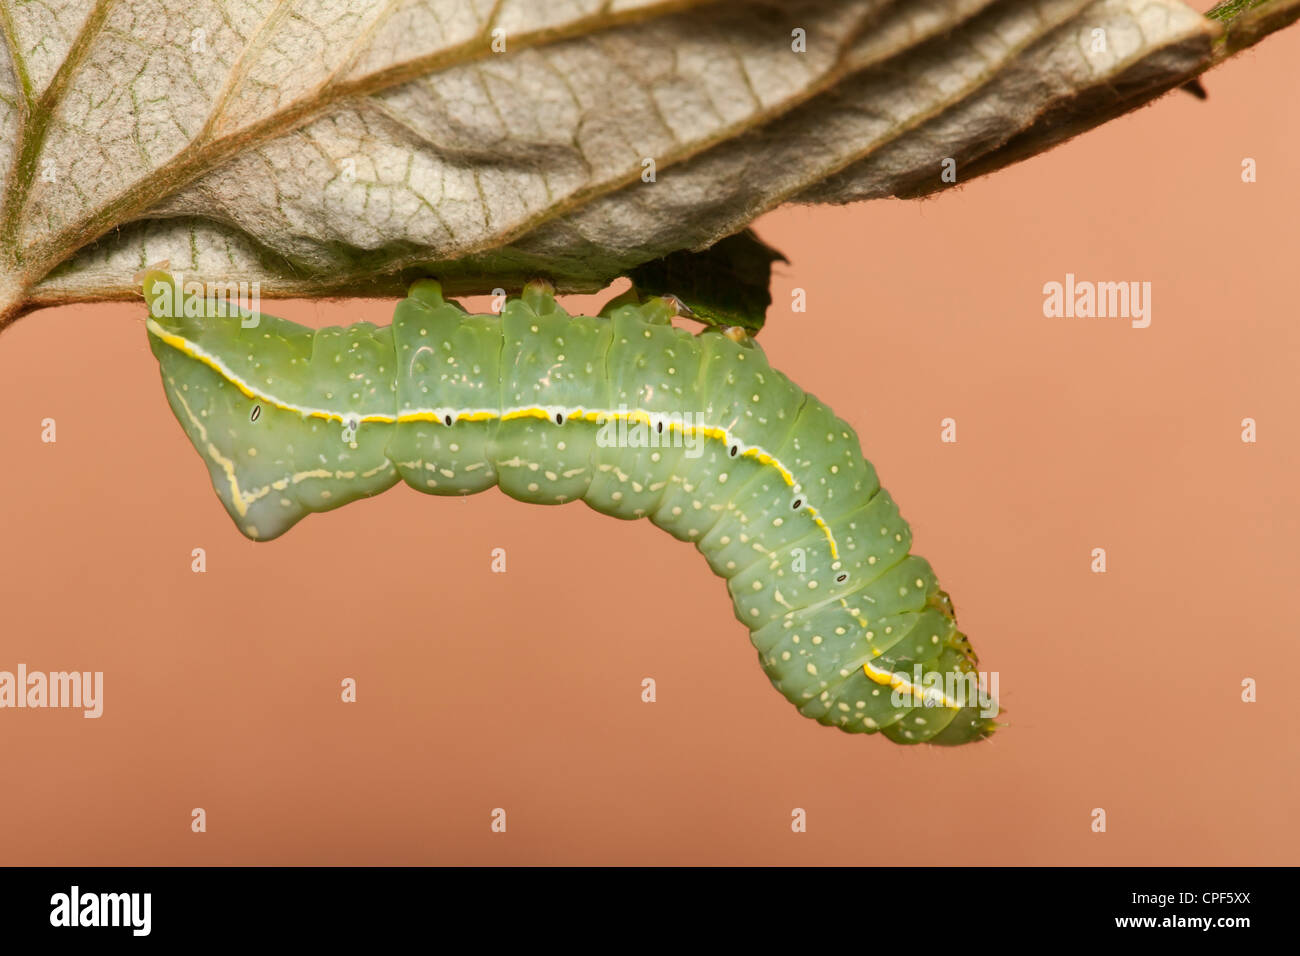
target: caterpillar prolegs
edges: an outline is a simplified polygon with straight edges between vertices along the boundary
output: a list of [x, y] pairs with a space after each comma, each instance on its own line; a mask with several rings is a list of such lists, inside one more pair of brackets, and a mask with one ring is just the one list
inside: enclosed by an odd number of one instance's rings
[[625, 519], [646, 518], [678, 539], [694, 543], [727, 586], [770, 680], [804, 715], [851, 733], [881, 733], [898, 743], [958, 744], [986, 737], [994, 727], [989, 698], [952, 691], [975, 686], [976, 658], [927, 562], [910, 554], [910, 529], [864, 457], [853, 429], [769, 364], [758, 345], [711, 331], [695, 335], [672, 325], [673, 301], [620, 296], [594, 317], [568, 315], [540, 283], [507, 301], [500, 315], [469, 315], [431, 280], [415, 282], [386, 327], [363, 323], [315, 330], [263, 314], [250, 322], [190, 299], [169, 276], [153, 271], [144, 280], [150, 338], [170, 405], [210, 471], [216, 491], [243, 534], [258, 541], [276, 538], [309, 513], [329, 510], [403, 482], [432, 495], [470, 495], [498, 485], [511, 498], [548, 505], [580, 500], [601, 513]]

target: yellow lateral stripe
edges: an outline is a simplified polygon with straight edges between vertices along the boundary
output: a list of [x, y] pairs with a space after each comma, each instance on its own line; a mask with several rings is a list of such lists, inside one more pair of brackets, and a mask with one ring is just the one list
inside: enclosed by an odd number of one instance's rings
[[[199, 348], [187, 339], [168, 332], [159, 326], [151, 317], [146, 320], [148, 330], [166, 344], [212, 369], [226, 381], [237, 388], [247, 397], [285, 411], [291, 411], [304, 416], [344, 422], [346, 416], [328, 410], [303, 408], [284, 401], [267, 393], [260, 392], [252, 388], [222, 362]], [[357, 416], [360, 422], [392, 423], [396, 421], [394, 416], [379, 414]]]
[[526, 407], [524, 408], [512, 409], [502, 413], [500, 417], [501, 422], [527, 418], [531, 418], [543, 420], [549, 420], [551, 416], [549, 412], [545, 409], [540, 407]]
[[893, 689], [907, 692], [914, 699], [923, 701], [927, 698], [933, 698], [937, 697], [942, 700], [943, 705], [951, 709], [962, 709], [965, 705], [956, 701], [949, 697], [941, 690], [930, 690], [918, 687], [912, 682], [902, 675], [876, 666], [869, 661], [862, 666], [866, 676], [877, 684], [889, 686]]
[[[344, 422], [399, 424], [413, 422], [442, 422], [445, 418], [435, 410], [421, 410], [392, 415], [378, 413], [354, 415], [298, 406], [253, 388], [223, 362], [184, 337], [167, 331], [149, 316], [146, 321], [147, 330], [165, 344], [208, 367], [250, 399], [307, 417]], [[539, 406], [528, 406], [496, 412], [489, 410], [445, 411], [456, 422], [508, 421], [526, 419], [551, 420], [553, 413], [551, 409]], [[578, 408], [562, 411], [567, 419], [597, 423], [607, 420], [649, 425], [654, 424], [654, 415], [641, 409], [619, 412]], [[250, 503], [270, 491], [270, 485], [251, 495], [241, 494], [235, 476], [233, 463], [223, 458], [208, 442], [209, 450], [228, 476], [236, 506], [242, 516]], [[694, 426], [667, 420], [662, 423], [669, 433], [700, 434], [729, 445], [740, 443], [721, 426]], [[797, 487], [795, 476], [775, 456], [758, 446], [748, 446], [738, 457], [754, 459], [759, 465], [776, 469], [788, 487]], [[810, 517], [827, 538], [833, 560], [839, 560], [838, 544], [831, 529], [812, 504], [808, 502], [802, 511]]]

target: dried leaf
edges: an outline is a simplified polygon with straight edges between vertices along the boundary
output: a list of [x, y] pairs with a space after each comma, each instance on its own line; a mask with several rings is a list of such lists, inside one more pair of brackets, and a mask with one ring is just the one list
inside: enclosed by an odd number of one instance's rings
[[261, 296], [395, 295], [414, 276], [434, 274], [454, 293], [484, 292], [544, 275], [564, 291], [592, 291], [648, 261], [713, 244], [779, 204], [918, 195], [945, 187], [949, 160], [960, 182], [1039, 151], [1185, 82], [1222, 58], [1295, 19], [1300, 0], [1228, 3], [1204, 18], [1176, 0], [424, 0], [211, 3], [170, 0], [64, 0], [43, 4], [10, 2], [0, 6], [7, 55], [0, 64], [0, 325], [39, 305], [134, 297], [137, 271], [156, 261], [200, 280], [257, 282]]

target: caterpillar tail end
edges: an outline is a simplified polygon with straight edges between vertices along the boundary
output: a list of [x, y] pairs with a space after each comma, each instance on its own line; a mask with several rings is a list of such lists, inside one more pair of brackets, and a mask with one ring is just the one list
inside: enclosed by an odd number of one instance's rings
[[[948, 649], [944, 657], [956, 656], [955, 665], [949, 669], [958, 675], [957, 685], [973, 679], [966, 687], [968, 693], [959, 696], [956, 702], [966, 706], [955, 707], [941, 699], [926, 705], [932, 709], [934, 703], [941, 703], [952, 715], [946, 726], [923, 742], [941, 746], [952, 746], [985, 740], [1003, 726], [994, 719], [1001, 713], [1000, 705], [987, 691], [977, 670], [979, 658], [968, 636], [957, 627], [955, 608], [949, 594], [940, 587], [928, 594], [926, 606], [941, 613], [952, 627], [945, 641]], [[897, 724], [884, 728], [885, 736], [897, 743], [914, 743], [905, 734], [909, 719], [915, 727], [918, 715], [924, 721], [926, 707], [922, 707]]]
[[[926, 742], [932, 745], [945, 746], [952, 746], [976, 742], [989, 738], [1001, 727], [1005, 726], [991, 717], [983, 716], [984, 712], [976, 707], [964, 707], [957, 711], [948, 726]], [[890, 732], [891, 728], [887, 728], [882, 732], [894, 742], [906, 744], [915, 742]]]
[[1002, 711], [985, 683], [987, 677], [978, 673], [971, 658], [961, 650], [960, 641], [950, 641], [950, 646], [937, 660], [923, 664], [914, 664], [910, 672], [899, 668], [876, 668], [869, 664], [865, 668], [871, 680], [889, 688], [899, 709], [893, 722], [883, 725], [880, 731], [887, 739], [900, 744], [926, 743], [941, 746], [953, 746], [976, 742], [990, 737], [1001, 725], [995, 719]]
[[[901, 720], [882, 729], [882, 734], [895, 743], [907, 744], [923, 742], [939, 746], [953, 746], [986, 740], [1002, 725], [995, 720], [1002, 710], [986, 682], [991, 678], [977, 671], [979, 659], [969, 638], [956, 626], [955, 611], [948, 593], [939, 588], [928, 596], [927, 607], [937, 610], [950, 622], [951, 629], [945, 641], [946, 649], [932, 665], [934, 669], [913, 666], [912, 681], [895, 674], [890, 679], [895, 690], [905, 685], [904, 699], [916, 705]], [[936, 732], [932, 729], [936, 724], [943, 727]]]
[[957, 625], [951, 601], [938, 586], [928, 563], [912, 554], [871, 582], [870, 588], [832, 597], [808, 609], [788, 612], [750, 634], [766, 672], [778, 690], [807, 717], [847, 733], [880, 735], [894, 743], [951, 746], [984, 740], [997, 730], [997, 674], [979, 671], [970, 642]]

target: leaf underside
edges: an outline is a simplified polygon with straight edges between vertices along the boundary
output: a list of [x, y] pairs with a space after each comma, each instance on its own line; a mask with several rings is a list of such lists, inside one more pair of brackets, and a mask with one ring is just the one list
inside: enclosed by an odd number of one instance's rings
[[206, 0], [68, 0], [44, 4], [0, 0], [0, 175], [0, 326], [41, 305], [135, 297], [139, 270], [159, 263], [194, 280], [257, 282], [261, 296], [399, 295], [413, 278], [435, 274], [453, 294], [481, 293], [544, 276], [561, 291], [593, 291], [636, 269], [643, 290], [674, 292], [708, 322], [760, 327], [770, 259], [742, 240], [697, 260], [688, 255], [741, 232], [759, 215], [786, 202], [819, 203], [923, 195], [951, 186], [940, 177], [944, 160], [955, 160], [958, 184], [1027, 157], [1184, 83], [1221, 59], [1296, 19], [1300, 0], [1232, 0], [1203, 17], [1176, 0], [330, 0], [220, 4]]

